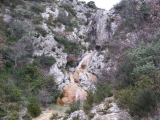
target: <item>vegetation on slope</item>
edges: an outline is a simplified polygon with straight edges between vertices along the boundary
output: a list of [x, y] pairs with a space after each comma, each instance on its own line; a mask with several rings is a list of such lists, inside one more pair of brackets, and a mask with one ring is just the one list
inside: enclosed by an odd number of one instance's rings
[[144, 44], [144, 43], [138, 46], [140, 47], [135, 48], [131, 51], [127, 52], [121, 57], [121, 61], [120, 65], [118, 69], [118, 73], [117, 78], [119, 82], [119, 86], [116, 88], [121, 90], [119, 91], [121, 92], [117, 92], [118, 102], [119, 105], [124, 108], [129, 108], [129, 112], [130, 112], [132, 116], [142, 117], [148, 115], [148, 113], [155, 111], [158, 106], [160, 98], [160, 80], [159, 75], [160, 71], [159, 70], [160, 68], [159, 63], [160, 59], [159, 55], [160, 51], [160, 39], [158, 38], [158, 39], [153, 41], [152, 43]]

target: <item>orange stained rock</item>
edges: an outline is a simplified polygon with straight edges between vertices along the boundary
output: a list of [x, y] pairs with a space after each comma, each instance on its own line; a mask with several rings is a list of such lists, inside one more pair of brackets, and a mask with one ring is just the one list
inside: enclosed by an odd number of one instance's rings
[[[76, 97], [80, 100], [83, 98], [85, 101], [87, 94], [88, 93], [81, 88], [76, 85], [78, 84], [72, 83], [64, 87], [62, 91], [64, 96], [62, 99], [58, 99], [58, 103], [62, 105], [69, 105], [73, 103], [73, 102], [76, 98]], [[77, 94], [77, 89], [80, 93], [81, 91], [81, 94]]]
[[97, 77], [90, 73], [89, 73], [82, 69], [76, 69], [74, 75], [72, 73], [74, 81], [77, 83], [79, 82], [79, 77], [80, 73], [84, 74], [88, 74], [87, 75], [91, 81], [92, 79], [93, 82], [97, 82]]
[[94, 82], [97, 82], [97, 77], [90, 73], [86, 72], [86, 73], [90, 79]]
[[68, 73], [70, 74], [70, 79], [71, 83], [75, 83], [74, 77], [72, 73]]

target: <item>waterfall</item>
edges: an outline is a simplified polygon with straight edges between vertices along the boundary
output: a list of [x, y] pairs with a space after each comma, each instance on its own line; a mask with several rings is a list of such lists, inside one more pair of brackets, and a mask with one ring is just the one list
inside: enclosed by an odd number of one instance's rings
[[75, 98], [76, 103], [78, 101], [80, 101], [80, 103], [83, 103], [84, 99], [82, 91], [78, 88], [77, 87]]
[[77, 67], [77, 69], [82, 69], [89, 65], [89, 61], [90, 62], [93, 55], [93, 52], [87, 55], [82, 59]]

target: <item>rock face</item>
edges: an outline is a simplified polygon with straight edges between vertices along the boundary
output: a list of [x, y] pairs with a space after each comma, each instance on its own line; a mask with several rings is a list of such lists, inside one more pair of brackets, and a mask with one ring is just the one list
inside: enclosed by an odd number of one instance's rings
[[[78, 101], [78, 100], [82, 102], [86, 99], [87, 93], [85, 90], [91, 90], [95, 89], [94, 82], [97, 82], [97, 78], [93, 75], [90, 73], [89, 73], [82, 69], [83, 68], [87, 67], [89, 64], [91, 60], [92, 56], [93, 53], [89, 53], [91, 54], [86, 55], [79, 64], [74, 73], [75, 74], [70, 73], [70, 78], [71, 84], [67, 85], [62, 89], [63, 96], [64, 97], [60, 99], [59, 98], [58, 103], [64, 105], [69, 105], [73, 103], [73, 101]], [[60, 72], [59, 73], [60, 75]]]
[[58, 100], [58, 103], [62, 105], [68, 105], [72, 104], [74, 100], [78, 100], [83, 101], [85, 100], [87, 95], [86, 91], [85, 91], [80, 87], [78, 87], [78, 85], [74, 83], [72, 83], [68, 85], [63, 88], [62, 93], [63, 91], [63, 95], [64, 97], [63, 98]]
[[114, 34], [119, 24], [120, 18], [121, 20], [120, 16], [114, 13], [114, 10], [107, 11], [103, 10], [97, 10], [96, 14], [90, 19], [91, 24], [89, 28], [89, 31], [88, 31], [90, 35], [91, 39], [95, 41], [96, 45], [100, 45], [100, 46], [102, 45], [111, 39], [113, 34]]
[[96, 119], [105, 120], [132, 120], [132, 119], [128, 112], [125, 111], [120, 109], [114, 101], [114, 98], [112, 97], [108, 98], [104, 101], [106, 102], [103, 102], [100, 104], [94, 107], [93, 108], [90, 113], [94, 115], [95, 116], [91, 119], [94, 120], [98, 120]]
[[72, 120], [76, 118], [76, 119], [81, 120], [86, 120], [87, 118], [87, 116], [83, 110], [78, 110], [80, 111], [76, 111], [70, 114], [69, 118], [66, 120]]

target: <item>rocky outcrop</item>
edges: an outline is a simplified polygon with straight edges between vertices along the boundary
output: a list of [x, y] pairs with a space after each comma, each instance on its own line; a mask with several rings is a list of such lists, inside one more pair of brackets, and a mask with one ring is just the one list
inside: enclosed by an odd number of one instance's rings
[[72, 104], [74, 100], [78, 100], [83, 101], [85, 100], [87, 95], [86, 91], [85, 91], [80, 87], [78, 87], [78, 85], [74, 83], [72, 83], [64, 87], [62, 91], [63, 95], [63, 98], [58, 100], [58, 103], [62, 105], [68, 105]]
[[89, 28], [89, 33], [90, 37], [94, 42], [95, 40], [96, 45], [102, 46], [102, 45], [106, 43], [110, 40], [111, 40], [111, 39], [115, 32], [120, 22], [120, 18], [121, 19], [119, 15], [115, 13], [114, 9], [113, 9], [109, 11], [103, 10], [97, 10], [95, 15], [91, 17], [90, 22], [91, 20], [91, 24]]
[[67, 120], [71, 120], [75, 119], [82, 120], [87, 120], [87, 116], [85, 112], [82, 110], [78, 110], [80, 111], [76, 111], [70, 114]]

